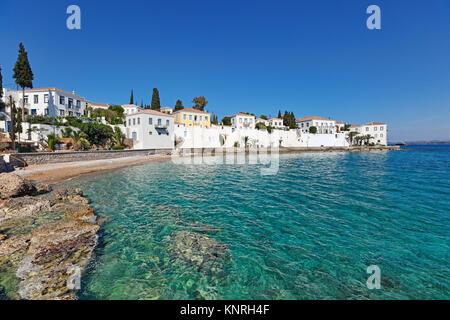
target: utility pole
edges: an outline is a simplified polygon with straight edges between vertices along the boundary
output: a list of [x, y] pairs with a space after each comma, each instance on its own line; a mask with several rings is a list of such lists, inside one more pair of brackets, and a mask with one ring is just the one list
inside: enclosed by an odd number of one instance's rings
[[14, 124], [14, 117], [13, 100], [11, 94], [10, 96], [10, 114], [11, 122], [10, 120], [11, 126], [11, 132], [12, 148], [14, 152], [15, 150], [15, 141]]

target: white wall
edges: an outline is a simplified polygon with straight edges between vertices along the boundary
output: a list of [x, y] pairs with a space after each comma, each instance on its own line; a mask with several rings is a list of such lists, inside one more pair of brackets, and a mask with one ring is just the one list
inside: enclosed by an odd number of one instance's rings
[[[242, 148], [245, 143], [245, 137], [249, 137], [247, 143], [249, 147], [259, 147], [264, 148], [280, 146], [280, 139], [282, 147], [310, 147], [333, 146], [348, 146], [346, 139], [345, 133], [331, 134], [304, 134], [294, 129], [286, 131], [284, 130], [273, 130], [271, 134], [264, 130], [250, 129], [237, 129], [225, 126], [212, 126], [210, 129], [206, 128], [195, 128], [179, 126], [175, 128], [175, 139], [177, 139], [177, 148], [215, 148], [224, 147], [226, 148], [233, 147], [237, 141]], [[221, 144], [221, 138], [225, 137], [225, 143]]]
[[[167, 114], [158, 114], [158, 115], [147, 113], [145, 111], [126, 116], [126, 127], [120, 130], [124, 129], [126, 137], [134, 140], [134, 144], [133, 149], [150, 149], [167, 148], [172, 149], [174, 145], [174, 117]], [[161, 125], [167, 128], [158, 128], [158, 119], [161, 119]], [[150, 124], [150, 118], [152, 119], [152, 123]], [[168, 126], [166, 123], [168, 120]]]

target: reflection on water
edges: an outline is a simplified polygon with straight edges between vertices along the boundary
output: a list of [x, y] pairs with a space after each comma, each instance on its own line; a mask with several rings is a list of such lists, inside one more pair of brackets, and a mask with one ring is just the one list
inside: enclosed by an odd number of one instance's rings
[[[450, 179], [448, 175], [450, 152], [404, 151], [400, 152], [280, 154], [278, 172], [274, 175], [261, 175], [261, 168], [269, 165], [259, 163], [207, 164], [196, 158], [197, 164], [153, 163], [129, 168], [73, 182], [83, 189], [96, 211], [107, 216], [96, 258], [83, 278], [81, 298], [91, 299], [352, 299], [449, 298], [449, 235]], [[171, 252], [175, 231], [195, 232], [224, 244], [230, 249], [231, 258], [224, 277], [206, 271], [188, 259], [177, 259]], [[368, 290], [366, 285], [368, 265], [379, 265], [382, 274], [380, 290]]]

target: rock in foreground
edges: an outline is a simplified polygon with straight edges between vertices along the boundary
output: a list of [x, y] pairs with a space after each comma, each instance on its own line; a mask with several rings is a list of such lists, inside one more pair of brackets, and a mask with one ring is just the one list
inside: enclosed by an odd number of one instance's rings
[[0, 199], [6, 199], [16, 197], [28, 196], [33, 196], [50, 192], [51, 188], [49, 185], [38, 182], [27, 180], [16, 174], [10, 173], [0, 173]]
[[198, 267], [199, 271], [216, 276], [222, 276], [226, 271], [227, 266], [231, 260], [231, 255], [228, 246], [220, 242], [205, 235], [199, 233], [187, 231], [174, 231], [171, 236], [172, 241], [170, 250], [172, 255], [176, 258], [189, 263], [194, 266]]
[[[57, 190], [40, 197], [32, 197], [27, 195], [50, 191], [48, 186], [26, 180], [16, 175], [5, 176], [1, 174], [0, 183], [9, 182], [9, 186], [0, 185], [2, 196], [10, 199], [0, 201], [0, 291], [2, 295], [14, 299], [44, 300], [76, 299], [76, 293], [81, 273], [90, 260], [93, 251], [97, 243], [97, 233], [99, 229], [93, 209], [88, 205], [88, 199], [84, 198], [81, 190], [69, 188]], [[28, 196], [19, 197], [24, 194]]]

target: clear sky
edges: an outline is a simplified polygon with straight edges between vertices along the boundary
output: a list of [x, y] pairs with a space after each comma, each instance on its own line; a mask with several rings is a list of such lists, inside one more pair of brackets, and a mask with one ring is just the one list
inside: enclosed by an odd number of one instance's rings
[[[191, 106], [192, 97], [203, 95], [209, 102], [207, 109], [221, 117], [241, 111], [276, 116], [279, 109], [293, 111], [297, 118], [316, 115], [356, 124], [377, 121], [389, 123], [389, 140], [450, 139], [450, 0], [370, 0], [220, 1], [216, 0], [200, 1], [148, 1], [56, 0], [50, 1], [2, 0], [0, 6], [0, 61], [5, 87], [13, 88], [12, 69], [16, 60], [19, 41], [24, 43], [35, 76], [34, 87], [56, 87], [79, 94], [94, 102], [114, 104], [128, 104], [131, 88], [139, 102], [150, 103], [153, 87], [159, 88], [162, 106], [172, 106], [180, 98], [186, 107]], [[66, 26], [66, 9], [71, 3], [81, 7], [81, 30], [68, 30]], [[366, 26], [366, 7], [376, 3], [381, 9], [381, 30], [368, 30]]]

